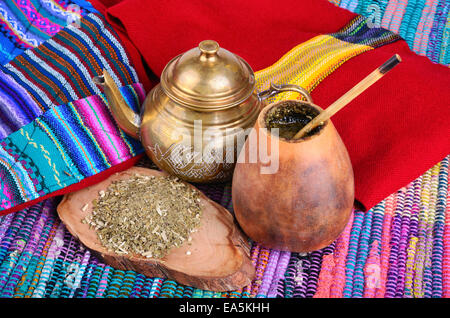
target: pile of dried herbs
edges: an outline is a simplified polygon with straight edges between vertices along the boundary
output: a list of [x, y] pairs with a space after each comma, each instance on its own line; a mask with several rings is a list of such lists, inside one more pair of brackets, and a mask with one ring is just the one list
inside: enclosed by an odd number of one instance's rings
[[170, 248], [180, 246], [186, 240], [190, 241], [190, 233], [195, 232], [200, 222], [201, 212], [199, 192], [175, 177], [171, 176], [164, 177], [146, 176], [136, 174], [130, 178], [113, 182], [105, 191], [101, 191], [98, 198], [93, 203], [93, 212], [82, 221], [95, 228], [99, 239], [103, 246], [119, 254], [140, 254], [149, 258], [161, 258], [165, 256]]

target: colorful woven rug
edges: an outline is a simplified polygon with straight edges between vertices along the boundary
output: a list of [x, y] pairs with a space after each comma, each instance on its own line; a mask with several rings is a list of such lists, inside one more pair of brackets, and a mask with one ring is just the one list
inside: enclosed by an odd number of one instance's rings
[[[73, 237], [69, 233], [56, 215], [55, 208], [59, 199], [51, 199], [15, 213], [0, 217], [0, 296], [5, 297], [195, 297], [370, 297], [450, 297], [450, 223], [448, 175], [450, 155], [423, 175], [366, 212], [356, 210], [342, 235], [331, 245], [321, 250], [305, 254], [293, 253], [267, 249], [257, 244], [252, 244], [251, 256], [258, 275], [251, 285], [240, 290], [223, 293], [216, 293], [183, 286], [173, 281], [147, 277], [131, 271], [120, 271], [100, 262]], [[329, 41], [329, 51], [339, 52], [344, 60], [370, 49], [373, 43], [350, 43], [343, 46], [334, 38], [325, 36], [313, 39], [306, 44], [313, 48], [319, 41]], [[200, 187], [209, 197], [232, 211], [230, 185], [206, 185]], [[321, 76], [326, 76], [320, 68], [311, 69], [306, 66], [295, 71], [291, 82], [306, 81], [301, 83], [312, 90], [320, 81]], [[364, 8], [363, 3], [343, 1], [340, 5], [351, 9]], [[264, 83], [270, 68], [257, 73], [258, 83]], [[301, 54], [305, 48], [305, 44], [291, 50], [291, 54]], [[387, 5], [382, 7], [381, 15], [392, 16]], [[386, 42], [396, 39], [379, 33], [379, 38]], [[446, 61], [445, 49], [439, 52], [439, 61]], [[358, 32], [349, 28], [335, 37], [345, 37], [348, 32]], [[283, 58], [283, 63], [288, 63], [292, 55], [288, 54]], [[298, 76], [312, 71], [315, 76]], [[438, 7], [439, 1], [429, 1], [434, 7]], [[427, 31], [429, 38], [433, 38], [432, 28]], [[337, 57], [332, 63], [341, 63]]]

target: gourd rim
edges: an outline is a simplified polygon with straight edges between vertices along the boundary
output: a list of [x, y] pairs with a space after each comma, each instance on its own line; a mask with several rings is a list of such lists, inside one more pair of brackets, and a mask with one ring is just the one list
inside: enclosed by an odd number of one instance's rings
[[[269, 111], [274, 108], [281, 107], [285, 107], [292, 103], [300, 104], [304, 106], [311, 107], [321, 112], [324, 110], [321, 107], [315, 104], [304, 101], [296, 100], [284, 100], [282, 101], [274, 102], [264, 107], [260, 113], [257, 120], [259, 125], [259, 127], [267, 129], [267, 118]], [[322, 134], [322, 133], [327, 127], [329, 120], [328, 118], [326, 121], [322, 123], [322, 127], [316, 132], [314, 134], [305, 136], [299, 139], [289, 139], [282, 137], [274, 135], [269, 131], [267, 132], [271, 138], [277, 138], [283, 142], [292, 143], [299, 143], [308, 141], [314, 139]]]

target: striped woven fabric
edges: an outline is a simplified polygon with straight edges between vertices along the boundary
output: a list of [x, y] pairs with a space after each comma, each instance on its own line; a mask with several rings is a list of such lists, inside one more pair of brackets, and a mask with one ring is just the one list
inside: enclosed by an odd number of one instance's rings
[[98, 14], [89, 14], [81, 19], [79, 25], [69, 26], [50, 39], [33, 49], [27, 50], [0, 69], [0, 95], [4, 102], [0, 103], [0, 140], [35, 119], [50, 108], [101, 93], [100, 89], [92, 82], [92, 77], [101, 74], [104, 68], [110, 72], [119, 86], [129, 85], [138, 82], [136, 72], [130, 64], [127, 56], [115, 32], [109, 24], [105, 24], [102, 17]]
[[[234, 298], [244, 297], [450, 297], [450, 224], [448, 174], [450, 155], [441, 162], [404, 188], [393, 194], [365, 213], [355, 209], [345, 230], [336, 241], [324, 249], [305, 254], [293, 253], [267, 249], [257, 244], [252, 244], [251, 257], [257, 271], [257, 277], [250, 285], [240, 290], [221, 293], [206, 291], [181, 285], [171, 280], [147, 277], [132, 271], [120, 271], [100, 262], [73, 237], [69, 233], [54, 212], [59, 199], [47, 200], [22, 211], [0, 217], [0, 296], [7, 297], [226, 297]], [[336, 67], [352, 57], [375, 47], [395, 40], [395, 36], [378, 29], [375, 41], [369, 41], [372, 37], [363, 20], [357, 19], [354, 23], [334, 36], [326, 35], [317, 37], [296, 47], [273, 66], [257, 73], [258, 88], [264, 88], [269, 80], [277, 78], [287, 82], [301, 84], [311, 90]], [[199, 186], [209, 197], [232, 211], [231, 185], [212, 184]], [[323, 62], [315, 65], [310, 61], [320, 56]], [[358, 8], [358, 3], [352, 0], [350, 8]], [[152, 166], [147, 160], [140, 165]], [[323, 55], [315, 50], [319, 45]]]
[[92, 77], [101, 74], [104, 68], [110, 71], [117, 84], [122, 87], [122, 93], [132, 108], [137, 109], [146, 95], [141, 84], [132, 84], [138, 81], [137, 76], [115, 32], [99, 13], [86, 14], [77, 25], [70, 25], [48, 40], [35, 48], [26, 51], [0, 69], [0, 115], [0, 211], [34, 200], [67, 187], [134, 157], [143, 151], [142, 146], [135, 140], [127, 136], [117, 126], [110, 113], [105, 99], [100, 90], [92, 81]]
[[27, 49], [33, 48], [55, 35], [64, 27], [71, 23], [76, 22], [84, 15], [91, 12], [97, 12], [89, 3], [83, 0], [9, 0], [0, 2], [0, 64], [4, 65]]
[[[0, 208], [7, 209], [11, 207], [46, 195], [81, 181], [85, 178], [92, 176], [122, 162], [132, 158], [143, 151], [139, 142], [123, 133], [116, 124], [107, 106], [105, 97], [101, 95], [95, 95], [52, 108], [34, 121], [0, 141]], [[122, 88], [122, 92], [126, 92], [127, 100], [132, 102], [134, 108], [143, 102], [145, 95], [143, 88], [139, 83], [132, 86], [126, 86]]]
[[[269, 88], [270, 84], [279, 82], [295, 84], [311, 91], [327, 76], [337, 68], [351, 58], [357, 55], [373, 49], [394, 42], [400, 38], [393, 33], [381, 28], [371, 28], [367, 26], [367, 21], [364, 17], [360, 16], [351, 21], [345, 28], [334, 34], [317, 36], [299, 45], [284, 55], [281, 59], [271, 66], [256, 73], [257, 89], [261, 91]], [[298, 93], [292, 92], [286, 92], [269, 99], [270, 103], [277, 100], [292, 99], [299, 98]]]
[[388, 0], [331, 0], [329, 1], [341, 7], [365, 16], [374, 24], [390, 30], [400, 35], [408, 44], [413, 51], [420, 55], [426, 56], [434, 62], [446, 65], [450, 64], [449, 40], [450, 38], [450, 2], [447, 0], [412, 0], [408, 1]]

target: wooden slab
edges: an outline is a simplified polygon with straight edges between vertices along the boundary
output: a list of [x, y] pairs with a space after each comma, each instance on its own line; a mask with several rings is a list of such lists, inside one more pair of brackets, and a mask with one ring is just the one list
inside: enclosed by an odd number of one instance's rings
[[[123, 172], [117, 173], [97, 184], [69, 194], [65, 195], [57, 209], [59, 216], [72, 235], [76, 237], [100, 259], [115, 268], [122, 270], [132, 270], [150, 277], [160, 277], [175, 280], [180, 283], [202, 289], [216, 291], [224, 291], [235, 290], [250, 284], [255, 275], [255, 270], [250, 258], [250, 247], [247, 239], [236, 225], [230, 212], [201, 193], [202, 218], [198, 231], [192, 234], [191, 246], [186, 242], [180, 247], [171, 249], [168, 255], [161, 259], [146, 258], [140, 255], [120, 255], [106, 249], [101, 244], [94, 229], [80, 221], [92, 212], [92, 202], [98, 195], [101, 190], [105, 190], [113, 181], [128, 178], [135, 174], [161, 176], [168, 173], [140, 167], [133, 167]], [[85, 211], [81, 211], [87, 202], [89, 204]], [[187, 255], [188, 250], [191, 254]]]

